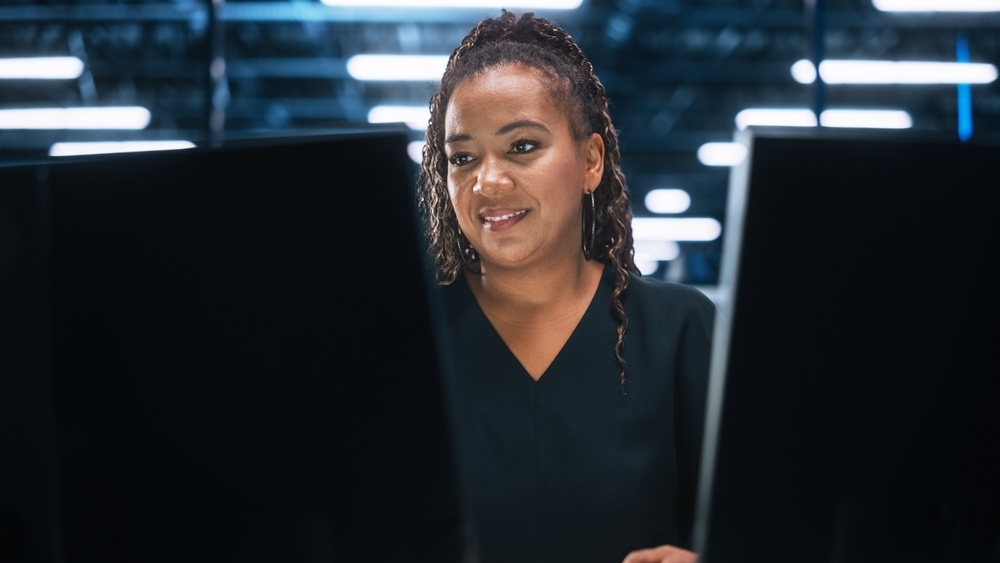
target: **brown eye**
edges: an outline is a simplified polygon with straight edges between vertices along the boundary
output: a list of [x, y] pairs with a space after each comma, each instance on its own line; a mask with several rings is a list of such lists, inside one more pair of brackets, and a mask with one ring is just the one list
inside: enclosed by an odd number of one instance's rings
[[472, 160], [472, 156], [466, 153], [458, 153], [448, 158], [448, 162], [453, 166], [460, 166], [466, 164]]
[[511, 152], [516, 153], [528, 153], [534, 150], [538, 147], [538, 143], [534, 141], [528, 140], [518, 140], [512, 144]]

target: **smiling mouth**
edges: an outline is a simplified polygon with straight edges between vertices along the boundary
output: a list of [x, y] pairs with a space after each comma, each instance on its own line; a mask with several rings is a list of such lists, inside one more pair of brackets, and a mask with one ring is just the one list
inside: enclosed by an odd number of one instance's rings
[[502, 221], [506, 220], [522, 215], [528, 211], [526, 210], [521, 210], [516, 212], [497, 216], [483, 216], [482, 218], [486, 223], [490, 223]]

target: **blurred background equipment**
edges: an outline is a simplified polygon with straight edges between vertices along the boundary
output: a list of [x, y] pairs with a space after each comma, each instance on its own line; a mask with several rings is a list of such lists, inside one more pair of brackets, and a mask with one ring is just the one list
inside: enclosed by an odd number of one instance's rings
[[[608, 90], [613, 118], [620, 130], [625, 167], [636, 215], [654, 222], [638, 242], [637, 259], [645, 273], [711, 289], [717, 284], [729, 169], [746, 155], [731, 146], [734, 131], [753, 125], [908, 130], [942, 133], [962, 141], [1000, 135], [1000, 89], [996, 66], [1000, 60], [1000, 4], [995, 0], [893, 1], [889, 0], [552, 0], [493, 2], [430, 0], [255, 0], [5, 0], [0, 7], [0, 164], [88, 151], [137, 150], [210, 143], [235, 136], [285, 134], [362, 122], [402, 122], [410, 126], [411, 155], [418, 156], [430, 97], [444, 60], [475, 22], [506, 7], [519, 12], [531, 9], [565, 27], [589, 55]], [[658, 190], [683, 190], [684, 209], [662, 211], [647, 207], [647, 196]], [[656, 220], [697, 219], [698, 230], [683, 222]], [[111, 146], [78, 143], [113, 142]]]

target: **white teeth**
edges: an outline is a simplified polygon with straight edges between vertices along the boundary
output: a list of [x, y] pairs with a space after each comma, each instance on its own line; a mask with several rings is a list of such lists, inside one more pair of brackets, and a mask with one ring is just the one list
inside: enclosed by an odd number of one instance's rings
[[526, 210], [522, 210], [510, 214], [506, 214], [501, 216], [495, 217], [483, 217], [484, 220], [488, 222], [492, 222], [505, 220], [526, 213]]

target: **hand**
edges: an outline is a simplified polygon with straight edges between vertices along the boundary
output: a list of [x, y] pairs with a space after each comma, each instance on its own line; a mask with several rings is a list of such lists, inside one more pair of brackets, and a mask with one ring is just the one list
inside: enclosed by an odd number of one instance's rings
[[697, 554], [690, 551], [669, 545], [663, 545], [657, 547], [633, 551], [626, 556], [622, 563], [697, 563]]

